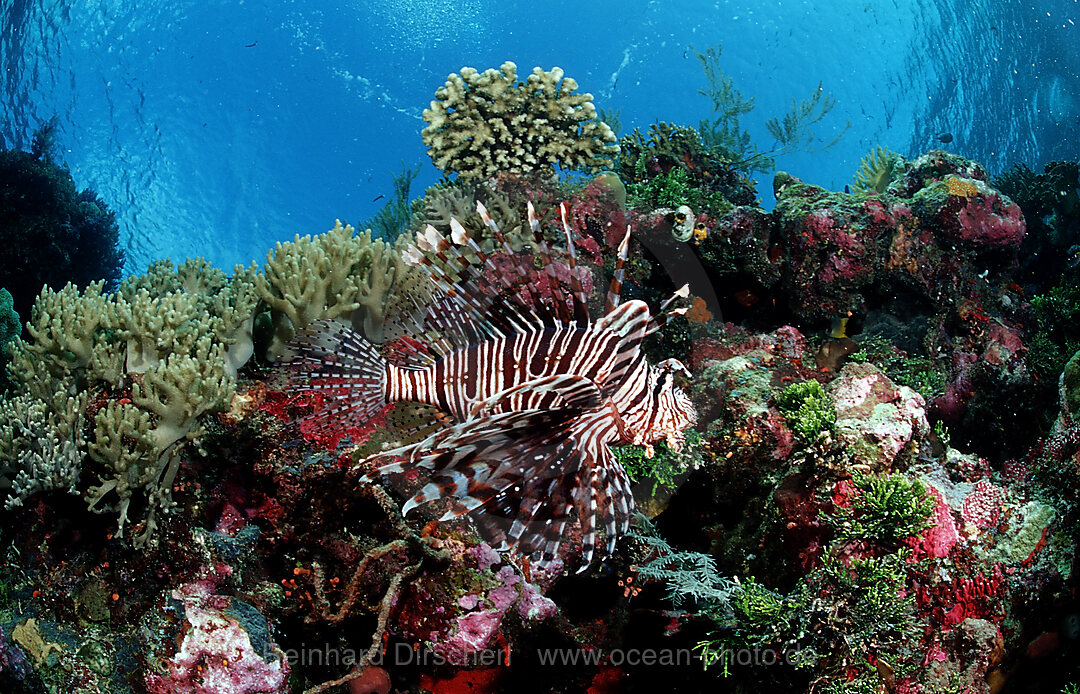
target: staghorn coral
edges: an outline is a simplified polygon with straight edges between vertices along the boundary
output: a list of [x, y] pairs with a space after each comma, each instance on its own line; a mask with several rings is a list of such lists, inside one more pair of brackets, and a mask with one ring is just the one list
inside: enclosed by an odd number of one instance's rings
[[558, 166], [563, 169], [592, 171], [605, 167], [618, 151], [616, 136], [608, 125], [599, 120], [590, 93], [574, 94], [579, 85], [571, 78], [564, 78], [563, 70], [557, 67], [547, 72], [536, 66], [524, 82], [517, 81], [517, 65], [508, 61], [497, 70], [489, 69], [481, 73], [468, 66], [449, 76], [444, 86], [438, 89], [423, 117], [428, 124], [422, 132], [423, 141], [436, 167], [464, 178], [487, 178], [501, 172], [523, 173]]

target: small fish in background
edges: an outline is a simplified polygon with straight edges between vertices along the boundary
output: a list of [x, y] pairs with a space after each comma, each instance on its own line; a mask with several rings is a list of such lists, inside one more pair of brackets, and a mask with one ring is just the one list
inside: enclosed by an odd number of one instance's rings
[[950, 144], [953, 140], [953, 136], [951, 132], [940, 132], [935, 135], [936, 139], [945, 144]]
[[830, 329], [828, 336], [834, 339], [841, 339], [847, 337], [847, 325], [849, 321], [849, 316], [837, 318], [832, 318]]

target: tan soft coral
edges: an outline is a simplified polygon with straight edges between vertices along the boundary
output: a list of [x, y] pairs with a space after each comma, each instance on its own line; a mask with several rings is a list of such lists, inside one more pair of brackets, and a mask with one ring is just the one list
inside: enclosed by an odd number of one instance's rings
[[[91, 510], [119, 513], [119, 535], [123, 535], [131, 502], [137, 492], [146, 495], [147, 515], [135, 542], [142, 543], [152, 539], [160, 513], [171, 507], [171, 490], [185, 444], [202, 436], [200, 421], [207, 413], [226, 409], [235, 390], [236, 372], [252, 354], [251, 326], [256, 305], [255, 268], [237, 267], [231, 279], [198, 258], [175, 268], [167, 261], [154, 264], [146, 275], [126, 280], [118, 292], [104, 296], [98, 283], [81, 292], [71, 284], [58, 292], [46, 288], [36, 301], [28, 328], [31, 340], [14, 342], [9, 373], [17, 392], [3, 401], [0, 410], [0, 438], [14, 443], [0, 446], [0, 485], [10, 488], [8, 504], [17, 504], [34, 492], [59, 488], [73, 489], [81, 474], [83, 485], [98, 480], [84, 492]], [[36, 444], [19, 444], [31, 434]]]
[[158, 512], [167, 512], [171, 505], [171, 490], [180, 462], [180, 453], [184, 444], [201, 436], [205, 431], [197, 423], [204, 414], [225, 409], [235, 392], [235, 381], [226, 374], [224, 345], [214, 343], [209, 335], [204, 335], [194, 346], [191, 354], [174, 353], [143, 372], [140, 378], [133, 379], [131, 403], [111, 401], [94, 416], [95, 435], [89, 450], [91, 456], [106, 467], [104, 473], [99, 474], [99, 484], [90, 488], [86, 496], [91, 509], [98, 511], [108, 509], [121, 514], [118, 535], [122, 535], [133, 491], [146, 489], [149, 507], [145, 528], [135, 539], [140, 545], [154, 534]]
[[272, 311], [273, 339], [267, 350], [268, 360], [277, 360], [295, 333], [317, 319], [334, 319], [351, 322], [375, 342], [384, 341], [386, 329], [384, 324], [389, 295], [406, 285], [416, 284], [419, 274], [403, 262], [399, 246], [372, 237], [370, 229], [357, 234], [351, 225], [343, 226], [339, 220], [332, 230], [317, 236], [295, 237], [293, 242], [278, 243], [268, 257], [264, 272], [256, 280], [257, 293]]
[[464, 178], [489, 178], [500, 172], [522, 173], [558, 166], [565, 169], [593, 171], [610, 165], [611, 158], [618, 153], [617, 139], [610, 127], [598, 119], [591, 93], [575, 94], [578, 84], [571, 78], [564, 78], [563, 70], [557, 67], [548, 72], [536, 67], [523, 83], [518, 81], [515, 63], [507, 61], [498, 70], [488, 69], [482, 73], [468, 67], [448, 76], [445, 85], [436, 91], [435, 99], [422, 115], [427, 124], [422, 133], [423, 140], [436, 167]]

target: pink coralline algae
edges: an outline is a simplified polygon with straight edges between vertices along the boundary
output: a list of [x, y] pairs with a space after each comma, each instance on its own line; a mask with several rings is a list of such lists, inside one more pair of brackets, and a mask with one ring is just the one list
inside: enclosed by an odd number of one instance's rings
[[405, 591], [397, 606], [398, 612], [393, 629], [402, 638], [422, 642], [445, 662], [453, 664], [469, 663], [478, 653], [503, 639], [502, 627], [507, 615], [515, 613], [525, 622], [544, 620], [557, 612], [555, 603], [542, 595], [540, 587], [524, 579], [518, 570], [502, 561], [502, 557], [484, 542], [462, 550], [450, 577], [446, 574], [427, 574]]
[[961, 239], [982, 244], [1015, 246], [1019, 245], [1026, 232], [1026, 226], [1019, 206], [1004, 198], [990, 194], [970, 197], [967, 203], [958, 213], [959, 228], [958, 233]]
[[496, 635], [505, 612], [496, 608], [469, 612], [458, 617], [451, 629], [451, 634], [432, 644], [431, 650], [452, 664], [464, 664], [469, 662], [470, 656], [486, 648]]
[[982, 357], [986, 362], [996, 365], [1001, 365], [1010, 361], [1024, 349], [1018, 330], [997, 324], [993, 324], [988, 327], [987, 335], [988, 339]]
[[965, 497], [962, 503], [961, 514], [964, 520], [983, 530], [997, 525], [1006, 495], [1006, 490], [995, 486], [985, 479], [978, 481], [975, 485], [974, 490]]
[[927, 491], [933, 498], [935, 502], [935, 507], [932, 526], [926, 529], [918, 536], [907, 539], [906, 543], [913, 551], [908, 561], [915, 562], [930, 558], [943, 558], [947, 556], [959, 541], [959, 535], [950, 509], [940, 492], [934, 486], [928, 486]]
[[433, 636], [431, 649], [450, 663], [468, 663], [471, 655], [488, 647], [498, 634], [501, 623], [510, 608], [515, 606], [519, 615], [526, 620], [542, 620], [554, 614], [557, 609], [554, 602], [542, 595], [536, 586], [523, 580], [513, 567], [507, 565], [501, 567], [495, 575], [500, 584], [483, 594], [473, 593], [463, 596], [457, 600], [457, 606], [466, 611], [453, 619], [444, 634]]
[[844, 366], [837, 378], [828, 388], [837, 414], [837, 432], [841, 440], [848, 445], [859, 460], [875, 469], [888, 469], [913, 438], [925, 434], [929, 429], [923, 397], [909, 388], [896, 385], [874, 365], [854, 363]]
[[227, 614], [233, 601], [228, 596], [211, 595], [198, 585], [173, 591], [173, 597], [183, 604], [184, 632], [175, 655], [164, 663], [160, 671], [147, 673], [144, 681], [149, 694], [272, 694], [288, 692], [288, 665], [283, 653], [268, 642], [264, 643], [261, 654], [253, 644], [251, 637], [237, 618]]

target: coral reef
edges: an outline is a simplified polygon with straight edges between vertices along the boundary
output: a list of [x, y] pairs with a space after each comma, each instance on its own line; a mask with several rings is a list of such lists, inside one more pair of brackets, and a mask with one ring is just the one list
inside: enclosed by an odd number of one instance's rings
[[16, 340], [8, 373], [16, 391], [0, 422], [10, 441], [23, 444], [4, 449], [0, 461], [14, 488], [9, 504], [22, 503], [32, 492], [62, 489], [83, 494], [91, 510], [119, 513], [117, 536], [123, 535], [135, 492], [145, 493], [146, 516], [136, 540], [140, 545], [153, 538], [159, 513], [172, 508], [171, 493], [186, 444], [205, 432], [199, 421], [207, 413], [226, 409], [234, 395], [236, 372], [252, 355], [251, 327], [255, 305], [252, 271], [238, 267], [231, 279], [198, 259], [174, 268], [169, 262], [157, 263], [143, 276], [126, 280], [117, 293], [103, 294], [103, 282], [92, 283], [83, 293], [70, 283], [58, 292], [46, 287], [38, 298], [27, 325], [30, 341]]
[[[700, 346], [701, 395], [718, 428], [708, 435], [715, 449], [731, 451], [710, 472], [718, 525], [688, 532], [710, 539], [721, 570], [758, 577], [734, 597], [735, 631], [727, 618], [701, 646], [705, 659], [737, 677], [757, 677], [731, 660], [741, 649], [762, 649], [784, 655], [786, 686], [837, 686], [844, 681], [869, 688], [891, 681], [902, 692], [951, 684], [990, 692], [988, 681], [1007, 679], [1013, 667], [1005, 654], [1020, 652], [1049, 625], [1046, 588], [1071, 581], [1071, 542], [1060, 522], [1065, 509], [1018, 479], [990, 469], [986, 462], [935, 443], [918, 395], [894, 384], [870, 364], [851, 364], [832, 376], [824, 390], [814, 380], [783, 387], [785, 380], [800, 377], [806, 344], [779, 333], [769, 336], [728, 335], [721, 341]], [[806, 420], [794, 416], [796, 403], [823, 396], [837, 421], [832, 427], [811, 425], [812, 437], [797, 432]], [[661, 526], [673, 533], [686, 532], [689, 527], [672, 518]], [[769, 463], [762, 469], [748, 471], [747, 460]], [[734, 502], [743, 513], [719, 512]], [[1037, 595], [1029, 590], [1033, 582], [1042, 587]], [[1021, 627], [1034, 613], [1044, 615]]]
[[82, 289], [100, 279], [109, 290], [116, 287], [123, 263], [123, 253], [118, 247], [118, 229], [114, 214], [92, 190], [78, 191], [69, 171], [54, 159], [52, 133], [55, 124], [50, 122], [36, 132], [31, 152], [0, 149], [0, 238], [6, 250], [0, 259], [0, 285], [12, 294], [17, 315], [28, 316], [35, 297], [46, 286], [56, 288], [71, 282]]
[[858, 192], [866, 193], [872, 191], [879, 193], [884, 193], [891, 181], [898, 162], [898, 155], [889, 152], [886, 147], [878, 147], [862, 159], [861, 166], [854, 179], [853, 189]]
[[7, 348], [8, 343], [20, 334], [22, 327], [19, 317], [14, 308], [13, 297], [6, 289], [0, 288], [0, 393], [4, 389], [6, 382], [6, 365], [9, 358]]
[[[641, 512], [605, 562], [573, 575], [488, 544], [468, 516], [446, 520], [438, 504], [422, 505], [406, 520], [401, 509], [424, 480], [404, 473], [401, 489], [361, 479], [368, 456], [422, 440], [441, 414], [432, 407], [400, 402], [366, 425], [330, 434], [297, 423], [326, 403], [324, 394], [285, 389], [269, 373], [295, 333], [324, 318], [351, 323], [386, 357], [408, 362], [403, 315], [431, 302], [427, 285], [401, 255], [405, 244], [346, 226], [277, 245], [263, 265], [223, 272], [200, 260], [156, 263], [138, 277], [71, 277], [34, 291], [23, 336], [11, 306], [0, 305], [9, 379], [0, 415], [0, 690], [16, 692], [325, 692], [666, 691], [676, 682], [686, 691], [941, 692], [1069, 691], [1078, 659], [1076, 543], [1080, 533], [1080, 274], [1074, 261], [1076, 166], [1058, 161], [1039, 174], [1020, 167], [992, 183], [983, 166], [940, 150], [905, 159], [876, 149], [849, 193], [825, 190], [782, 172], [775, 176], [776, 209], [763, 210], [745, 171], [764, 160], [736, 125], [748, 102], [718, 69], [718, 51], [699, 55], [715, 95], [737, 118], [696, 129], [660, 123], [625, 137], [609, 172], [561, 180], [545, 169], [608, 166], [614, 139], [571, 79], [538, 70], [520, 84], [513, 69], [453, 74], [429, 112], [425, 141], [454, 180], [442, 181], [414, 202], [403, 192], [383, 219], [387, 229], [469, 235], [496, 268], [509, 260], [475, 207], [483, 202], [516, 250], [537, 258], [517, 267], [520, 290], [548, 302], [573, 272], [590, 307], [599, 311], [628, 225], [632, 238], [620, 276], [623, 297], [659, 302], [689, 281], [689, 304], [643, 345], [650, 360], [681, 359], [692, 373], [664, 375], [688, 392], [699, 415], [682, 448], [616, 447]], [[543, 240], [563, 239], [561, 202], [577, 259], [532, 237], [524, 207], [533, 202]], [[801, 143], [797, 103], [792, 122], [776, 121], [779, 134]], [[563, 549], [580, 550], [586, 531], [571, 522]], [[45, 142], [23, 163], [43, 173]], [[828, 109], [809, 102], [804, 126]], [[526, 139], [540, 127], [552, 149]], [[739, 162], [721, 144], [758, 158]]]
[[291, 242], [279, 242], [268, 256], [263, 272], [254, 277], [257, 295], [270, 309], [270, 342], [266, 350], [267, 359], [274, 361], [281, 357], [286, 345], [297, 332], [317, 320], [331, 318], [353, 322], [371, 341], [384, 342], [394, 328], [385, 324], [386, 313], [395, 306], [395, 293], [421, 292], [423, 288], [419, 274], [402, 260], [400, 247], [381, 239], [373, 239], [370, 230], [358, 233], [350, 226], [337, 221], [334, 228], [321, 235], [297, 237]]
[[565, 77], [561, 67], [546, 71], [536, 66], [524, 82], [518, 80], [516, 64], [508, 61], [498, 68], [481, 72], [467, 66], [448, 76], [446, 84], [438, 89], [423, 117], [427, 124], [421, 135], [436, 168], [463, 178], [488, 178], [500, 172], [523, 173], [557, 166], [565, 170], [595, 170], [606, 166], [617, 151], [616, 138], [610, 127], [598, 119], [591, 93], [576, 94], [577, 81]]

